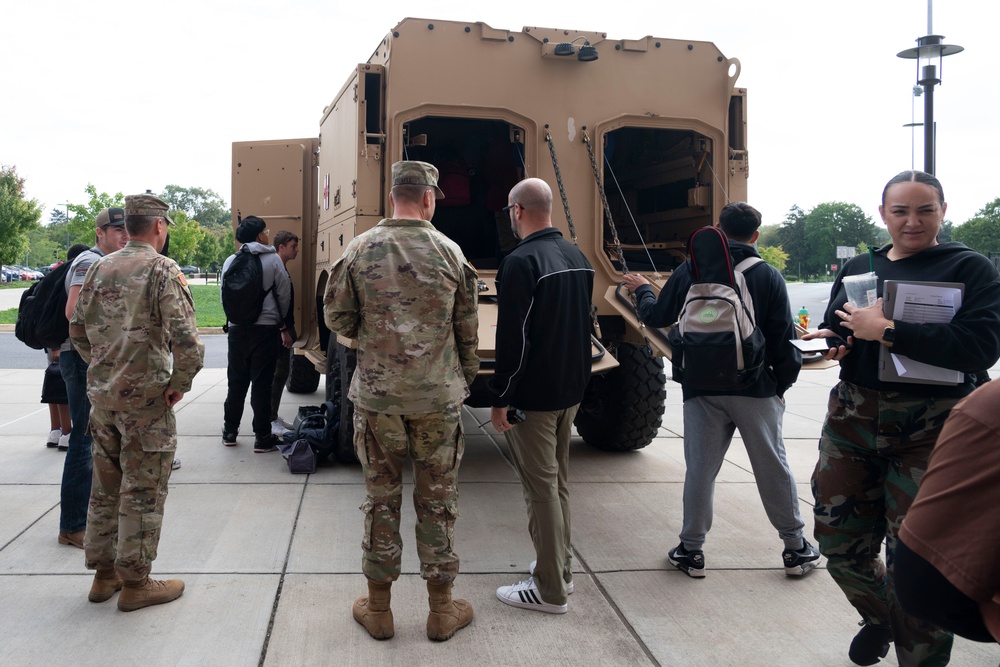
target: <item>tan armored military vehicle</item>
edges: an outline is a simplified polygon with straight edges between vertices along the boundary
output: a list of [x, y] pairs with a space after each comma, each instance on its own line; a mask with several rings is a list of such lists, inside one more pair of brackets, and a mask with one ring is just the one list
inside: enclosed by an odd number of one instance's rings
[[388, 198], [390, 165], [400, 159], [425, 160], [438, 166], [446, 198], [440, 201], [432, 224], [459, 244], [481, 277], [480, 374], [468, 404], [485, 407], [484, 383], [492, 368], [496, 316], [494, 278], [499, 262], [514, 243], [503, 208], [510, 186], [525, 176], [545, 178], [557, 195], [552, 218], [565, 237], [576, 242], [596, 269], [594, 333], [595, 372], [576, 420], [577, 431], [589, 445], [608, 450], [633, 450], [651, 443], [661, 422], [665, 396], [663, 358], [669, 352], [659, 332], [639, 327], [624, 289], [617, 288], [622, 271], [640, 271], [661, 285], [685, 256], [686, 240], [695, 229], [712, 223], [727, 201], [746, 199], [746, 90], [734, 87], [741, 67], [710, 43], [648, 37], [615, 40], [603, 33], [551, 28], [497, 29], [484, 24], [407, 18], [393, 28], [367, 61], [358, 65], [321, 115], [319, 137], [233, 143], [233, 216], [258, 215], [268, 222], [272, 236], [280, 229], [291, 229], [303, 239], [301, 255], [288, 265], [293, 277], [298, 334], [289, 391], [312, 392], [325, 371], [327, 394], [339, 404], [342, 415], [337, 457], [352, 460], [350, 405], [346, 395], [354, 363], [353, 342], [330, 334], [323, 322], [321, 303], [330, 268], [352, 238], [391, 214]]

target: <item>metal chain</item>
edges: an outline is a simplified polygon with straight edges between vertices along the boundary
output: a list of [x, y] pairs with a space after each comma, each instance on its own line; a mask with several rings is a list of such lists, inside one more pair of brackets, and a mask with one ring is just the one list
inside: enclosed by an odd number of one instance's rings
[[629, 272], [620, 241], [603, 185], [590, 138], [585, 128], [582, 133], [583, 141], [587, 148], [598, 189], [603, 206], [606, 218], [609, 224], [612, 234], [612, 244], [621, 266], [622, 272], [627, 275]]
[[568, 199], [565, 190], [556, 154], [552, 137], [548, 130], [548, 125], [545, 125], [546, 130], [545, 139], [547, 143], [553, 165], [558, 187], [563, 204], [565, 216], [573, 243], [578, 246], [578, 241], [569, 207]]
[[[612, 243], [619, 260], [623, 274], [628, 274], [629, 272], [620, 241], [603, 185], [590, 138], [585, 128], [583, 128], [582, 139], [587, 148], [599, 194], [603, 205], [604, 211], [612, 233]], [[629, 290], [629, 295], [639, 326], [640, 332], [644, 340], [646, 349], [652, 357], [652, 351], [646, 331], [646, 326], [638, 313], [636, 295]]]

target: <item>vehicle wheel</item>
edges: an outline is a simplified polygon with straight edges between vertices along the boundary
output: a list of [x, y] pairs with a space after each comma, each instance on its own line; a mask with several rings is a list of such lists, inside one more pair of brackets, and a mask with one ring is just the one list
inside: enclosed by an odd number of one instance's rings
[[[311, 361], [304, 355], [293, 354], [290, 363], [289, 375], [285, 386], [290, 393], [312, 393], [316, 391], [319, 385], [320, 375]], [[283, 353], [291, 353], [282, 347]]]
[[338, 462], [349, 464], [358, 463], [353, 444], [353, 425], [354, 405], [347, 397], [354, 371], [356, 367], [356, 352], [336, 342], [336, 336], [331, 336], [327, 352], [327, 400], [332, 400], [339, 411], [340, 423], [334, 446], [334, 456]]
[[666, 392], [663, 360], [652, 356], [645, 346], [619, 343], [615, 354], [620, 366], [607, 374], [592, 376], [574, 422], [580, 436], [590, 445], [605, 451], [630, 451], [645, 447], [653, 440], [662, 422]]

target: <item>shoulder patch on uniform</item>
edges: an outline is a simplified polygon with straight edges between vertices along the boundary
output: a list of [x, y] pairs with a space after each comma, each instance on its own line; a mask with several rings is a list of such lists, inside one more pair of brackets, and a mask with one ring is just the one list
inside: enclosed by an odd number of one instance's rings
[[176, 279], [184, 286], [188, 286], [188, 283], [184, 274], [178, 268], [178, 274], [177, 272]]

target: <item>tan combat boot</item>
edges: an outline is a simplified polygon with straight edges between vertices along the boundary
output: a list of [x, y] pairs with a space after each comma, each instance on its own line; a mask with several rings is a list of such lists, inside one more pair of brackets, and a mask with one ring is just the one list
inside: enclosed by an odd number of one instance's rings
[[390, 607], [391, 593], [391, 583], [376, 582], [368, 580], [369, 595], [360, 597], [354, 602], [352, 610], [354, 619], [365, 628], [372, 637], [379, 640], [388, 639], [394, 637], [394, 618]]
[[104, 602], [113, 597], [114, 593], [122, 589], [123, 583], [113, 568], [105, 570], [97, 569], [88, 597], [89, 601], [97, 603]]
[[473, 611], [470, 603], [463, 599], [452, 600], [451, 594], [452, 582], [435, 582], [428, 580], [427, 585], [430, 610], [427, 623], [427, 635], [431, 640], [440, 641], [445, 641], [451, 638], [460, 629], [469, 625], [473, 618]]
[[127, 612], [136, 610], [146, 607], [170, 602], [180, 597], [184, 590], [184, 582], [180, 580], [155, 580], [147, 577], [142, 582], [129, 582], [125, 583], [118, 600], [118, 609]]

